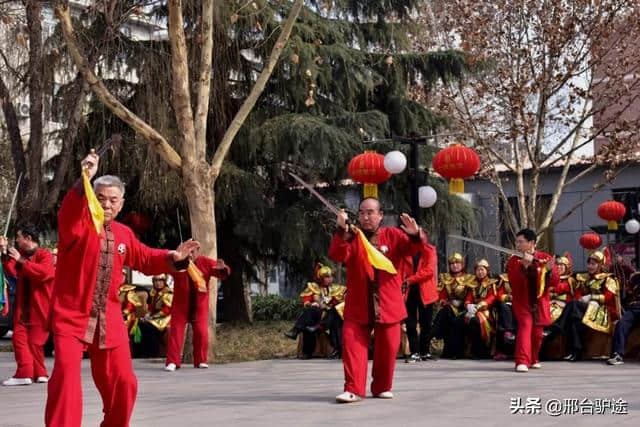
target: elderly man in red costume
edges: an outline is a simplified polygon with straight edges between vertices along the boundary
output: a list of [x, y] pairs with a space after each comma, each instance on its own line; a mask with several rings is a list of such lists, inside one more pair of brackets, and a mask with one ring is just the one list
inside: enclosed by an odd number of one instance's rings
[[[81, 365], [83, 351], [87, 350], [90, 356], [92, 376], [103, 401], [104, 419], [100, 426], [128, 427], [137, 395], [137, 382], [132, 365], [127, 332], [122, 318], [118, 290], [123, 281], [122, 270], [125, 265], [149, 275], [184, 269], [190, 252], [200, 247], [196, 241], [189, 241], [182, 244], [174, 251], [151, 249], [139, 242], [129, 228], [114, 220], [124, 204], [124, 185], [116, 176], [102, 176], [94, 181], [95, 195], [104, 212], [104, 223], [94, 221], [85, 189], [81, 180], [67, 193], [58, 212], [59, 250], [52, 302], [52, 330], [54, 335], [55, 361], [52, 375], [49, 381], [45, 420], [47, 426], [80, 427], [82, 419], [82, 398]], [[91, 153], [83, 160], [82, 165], [90, 179], [96, 174], [99, 158]]]
[[8, 248], [8, 240], [4, 237], [0, 237], [0, 252], [5, 253], [2, 257], [2, 262], [5, 269], [11, 276], [17, 277], [16, 300], [14, 315], [14, 326], [12, 339], [17, 366], [17, 370], [13, 377], [4, 381], [3, 385], [8, 386], [32, 384], [34, 380], [39, 383], [47, 383], [48, 375], [44, 360], [44, 354], [43, 347], [48, 337], [49, 313], [50, 301], [54, 278], [55, 270], [51, 253], [47, 250], [39, 247], [39, 237], [36, 229], [29, 226], [18, 227], [15, 240], [17, 246]]
[[553, 257], [546, 253], [535, 250], [537, 235], [532, 229], [523, 229], [517, 233], [515, 243], [517, 249], [525, 254], [523, 258], [512, 256], [509, 260], [507, 266], [507, 273], [512, 289], [512, 302], [513, 312], [518, 325], [514, 357], [516, 366], [516, 372], [527, 372], [529, 368], [540, 369], [539, 354], [543, 338], [543, 328], [551, 324], [549, 289], [558, 286], [559, 277]]
[[407, 317], [402, 292], [402, 277], [396, 271], [393, 265], [400, 265], [405, 257], [412, 256], [420, 252], [422, 239], [426, 240], [415, 220], [406, 214], [401, 214], [402, 228], [380, 227], [383, 216], [380, 203], [376, 198], [365, 198], [359, 205], [358, 219], [361, 229], [348, 225], [346, 214], [337, 215], [337, 227], [329, 251], [329, 257], [336, 262], [345, 263], [347, 271], [343, 335], [343, 362], [345, 379], [344, 392], [335, 398], [339, 403], [349, 403], [359, 401], [365, 396], [367, 370], [368, 346], [372, 328], [375, 335], [375, 342], [371, 389], [373, 397], [389, 399], [394, 397], [391, 391], [396, 357], [400, 342], [400, 322]]
[[185, 328], [187, 323], [191, 323], [193, 332], [193, 362], [195, 368], [208, 368], [208, 340], [209, 286], [211, 277], [225, 279], [231, 274], [231, 270], [222, 259], [217, 260], [204, 256], [199, 255], [197, 251], [192, 255], [193, 259], [188, 271], [173, 274], [174, 280], [174, 293], [171, 324], [169, 332], [165, 370], [171, 372], [180, 367]]

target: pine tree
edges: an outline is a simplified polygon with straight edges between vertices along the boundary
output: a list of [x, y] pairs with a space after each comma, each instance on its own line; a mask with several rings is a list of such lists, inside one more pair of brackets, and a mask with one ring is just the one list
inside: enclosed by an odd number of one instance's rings
[[[392, 146], [382, 144], [366, 147], [362, 144], [363, 134], [378, 138], [399, 135], [426, 135], [447, 124], [445, 119], [407, 96], [410, 87], [419, 83], [427, 89], [437, 80], [461, 79], [467, 69], [464, 54], [456, 51], [443, 51], [424, 54], [411, 53], [409, 36], [414, 28], [410, 18], [420, 1], [411, 0], [361, 1], [306, 1], [278, 64], [255, 108], [236, 137], [216, 184], [216, 196], [219, 255], [234, 267], [234, 276], [224, 284], [225, 308], [234, 320], [250, 320], [245, 282], [256, 275], [255, 265], [271, 266], [285, 260], [294, 274], [310, 274], [314, 260], [325, 256], [335, 219], [305, 192], [294, 190], [285, 170], [295, 170], [309, 181], [324, 184], [323, 192], [338, 205], [343, 204], [345, 188], [339, 184], [345, 178], [347, 161], [367, 148], [375, 148], [386, 153]], [[224, 1], [214, 11], [214, 48], [207, 153], [211, 155], [254, 82], [273, 46], [275, 34], [291, 6], [291, 1], [249, 1]], [[129, 208], [154, 214], [157, 225], [165, 226], [163, 238], [170, 245], [176, 241], [175, 206], [179, 205], [186, 210], [177, 176], [157, 159], [146, 146], [131, 144], [118, 165], [111, 165], [133, 183], [130, 192], [138, 191]], [[127, 105], [166, 134], [175, 132], [169, 99], [168, 43], [161, 41], [123, 42], [120, 54], [127, 57], [127, 66], [136, 71], [141, 80], [133, 88]], [[422, 218], [435, 230], [440, 218], [449, 218], [458, 212], [462, 221], [471, 221], [471, 214], [464, 204], [440, 191], [440, 204]], [[395, 177], [381, 188], [383, 201], [392, 212], [408, 211], [406, 176]], [[115, 131], [128, 132], [125, 128], [96, 105], [95, 129], [107, 135]], [[186, 31], [196, 26], [198, 19], [198, 2], [185, 2], [184, 11]], [[426, 161], [433, 152], [433, 147], [423, 149], [422, 160]], [[153, 12], [162, 15], [163, 7]], [[193, 49], [193, 39], [187, 45]]]

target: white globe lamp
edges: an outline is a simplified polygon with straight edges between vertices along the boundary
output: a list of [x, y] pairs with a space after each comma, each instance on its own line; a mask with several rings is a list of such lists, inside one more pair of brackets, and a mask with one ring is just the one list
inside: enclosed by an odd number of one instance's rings
[[437, 194], [434, 188], [430, 186], [420, 186], [418, 195], [419, 199], [419, 206], [423, 208], [427, 208], [431, 207], [436, 203], [437, 199]]
[[405, 169], [407, 164], [407, 160], [405, 155], [400, 151], [395, 150], [387, 153], [384, 158], [384, 167], [389, 173], [393, 174], [397, 174], [402, 173]]
[[625, 230], [630, 234], [635, 234], [639, 232], [640, 230], [640, 223], [638, 220], [634, 219], [629, 219], [625, 224]]

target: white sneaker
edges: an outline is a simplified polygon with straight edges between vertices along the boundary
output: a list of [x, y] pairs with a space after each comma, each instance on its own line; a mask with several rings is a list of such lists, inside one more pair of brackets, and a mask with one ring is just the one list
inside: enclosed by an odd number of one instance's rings
[[541, 369], [542, 367], [541, 363], [537, 362], [539, 363], [535, 363], [532, 365], [531, 366], [532, 369]]
[[356, 395], [353, 393], [345, 391], [336, 397], [336, 401], [339, 403], [352, 403], [357, 402], [362, 400], [361, 396]]
[[525, 364], [518, 364], [515, 369], [517, 373], [518, 372], [521, 373], [528, 372], [529, 369], [528, 368]]
[[36, 378], [36, 383], [48, 383], [49, 379], [49, 377], [45, 376], [40, 376]]
[[393, 399], [394, 396], [392, 392], [390, 391], [385, 391], [374, 396], [374, 397], [384, 399]]
[[5, 386], [13, 386], [26, 385], [30, 385], [33, 383], [32, 382], [31, 378], [15, 378], [13, 377], [3, 381], [2, 385]]
[[199, 369], [208, 369], [209, 365], [206, 363], [200, 363], [198, 366]]
[[164, 368], [164, 371], [171, 372], [173, 372], [177, 369], [176, 364], [172, 363], [168, 363]]

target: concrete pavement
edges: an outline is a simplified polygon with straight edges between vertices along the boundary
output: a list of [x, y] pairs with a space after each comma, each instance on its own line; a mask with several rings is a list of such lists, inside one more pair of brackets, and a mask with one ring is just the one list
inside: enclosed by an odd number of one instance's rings
[[[618, 426], [633, 426], [640, 424], [640, 364], [635, 362], [611, 368], [600, 362], [545, 362], [542, 370], [521, 374], [514, 373], [512, 362], [477, 361], [467, 360], [454, 361], [444, 360], [408, 364], [398, 361], [394, 386], [395, 400], [368, 399], [360, 403], [341, 405], [334, 403], [334, 397], [342, 391], [343, 376], [341, 361], [309, 360], [273, 360], [210, 366], [209, 370], [197, 370], [187, 366], [173, 373], [163, 372], [161, 363], [144, 360], [134, 361], [139, 383], [139, 394], [131, 425], [157, 427], [221, 426], [409, 426], [422, 425], [491, 426], [528, 425], [553, 426], [579, 423], [583, 426], [601, 426], [612, 423]], [[42, 426], [47, 385], [36, 384], [24, 387], [0, 387], [0, 426]], [[101, 404], [89, 372], [89, 363], [87, 359], [83, 363], [84, 404], [84, 426], [97, 426], [101, 419]], [[15, 369], [12, 353], [0, 353], [0, 376], [7, 378]], [[619, 399], [626, 400], [628, 415], [611, 415], [612, 402]], [[572, 415], [550, 416], [548, 412], [577, 412]], [[521, 412], [535, 412], [510, 414], [518, 408], [518, 402], [522, 405]], [[618, 400], [617, 410], [625, 409]], [[605, 415], [596, 415], [604, 409]], [[49, 367], [53, 359], [47, 359]], [[595, 413], [582, 415], [578, 412]]]

